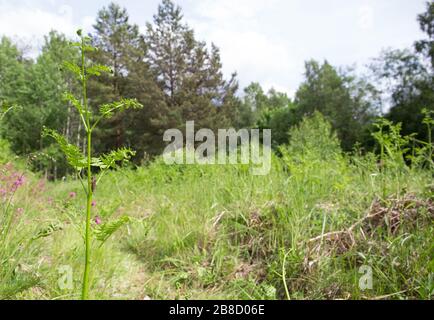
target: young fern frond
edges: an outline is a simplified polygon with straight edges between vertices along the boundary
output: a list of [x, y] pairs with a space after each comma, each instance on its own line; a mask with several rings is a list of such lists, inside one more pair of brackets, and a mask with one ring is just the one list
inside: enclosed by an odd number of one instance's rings
[[84, 80], [83, 79], [83, 74], [81, 68], [74, 63], [73, 62], [65, 61], [64, 63], [63, 61], [63, 66], [62, 70], [65, 69], [69, 71], [76, 76], [76, 78], [80, 81]]
[[115, 232], [123, 226], [127, 224], [131, 221], [131, 217], [125, 215], [117, 219], [103, 224], [98, 226], [94, 231], [95, 236], [97, 240], [101, 242], [101, 244], [105, 243]]
[[116, 167], [117, 163], [122, 163], [126, 162], [131, 159], [130, 158], [136, 154], [135, 151], [133, 151], [127, 148], [120, 148], [122, 149], [114, 150], [107, 155], [103, 155], [99, 158], [100, 160], [100, 167], [102, 171], [100, 176], [96, 183], [96, 184], [100, 184], [99, 183], [102, 178], [107, 172], [108, 170]]
[[100, 115], [104, 117], [105, 118], [109, 118], [113, 116], [116, 111], [119, 112], [129, 109], [137, 109], [142, 107], [142, 105], [135, 99], [120, 99], [122, 100], [113, 103], [105, 104], [100, 107]]
[[85, 168], [87, 164], [87, 160], [83, 156], [83, 155], [77, 146], [70, 144], [66, 139], [66, 138], [54, 130], [50, 129], [44, 127], [42, 135], [46, 137], [48, 136], [53, 138], [57, 143], [60, 147], [62, 151], [65, 155], [69, 164], [75, 169], [79, 171]]
[[102, 65], [96, 65], [89, 67], [86, 71], [86, 75], [87, 79], [91, 77], [92, 76], [101, 76], [102, 73], [112, 74], [114, 72], [109, 67]]
[[92, 130], [99, 124], [102, 119], [108, 119], [112, 117], [113, 117], [116, 112], [121, 112], [128, 109], [139, 109], [143, 107], [136, 99], [122, 99], [119, 101], [115, 102], [101, 105], [99, 109], [100, 114], [98, 118], [95, 122], [92, 127]]
[[101, 168], [106, 169], [115, 168], [117, 162], [124, 162], [130, 160], [132, 156], [136, 153], [128, 148], [119, 148], [121, 149], [111, 151], [108, 155], [103, 155], [100, 157], [102, 164]]
[[73, 94], [69, 92], [65, 92], [63, 95], [63, 99], [66, 101], [71, 103], [77, 110], [81, 115], [84, 112], [82, 103], [78, 100], [75, 98]]

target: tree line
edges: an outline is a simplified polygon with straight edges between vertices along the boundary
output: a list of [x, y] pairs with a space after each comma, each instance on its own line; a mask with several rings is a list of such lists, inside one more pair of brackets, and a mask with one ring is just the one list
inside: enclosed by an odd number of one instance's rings
[[[124, 112], [104, 121], [95, 133], [94, 148], [97, 153], [126, 146], [138, 151], [135, 161], [139, 163], [161, 153], [164, 147], [162, 136], [165, 130], [172, 128], [184, 129], [187, 120], [194, 120], [197, 127], [216, 129], [221, 128], [272, 128], [273, 146], [288, 143], [290, 129], [307, 115], [320, 111], [330, 122], [340, 138], [343, 150], [351, 151], [357, 144], [369, 150], [375, 146], [371, 137], [374, 119], [383, 116], [395, 122], [402, 122], [403, 134], [417, 133], [417, 139], [425, 140], [428, 134], [421, 124], [423, 118], [422, 109], [434, 110], [434, 84], [433, 80], [434, 56], [434, 3], [426, 3], [426, 11], [416, 18], [426, 37], [416, 41], [413, 47], [403, 50], [387, 49], [369, 65], [369, 72], [362, 77], [350, 68], [338, 68], [325, 61], [310, 60], [305, 63], [304, 81], [300, 85], [293, 99], [273, 89], [265, 92], [258, 82], [253, 82], [241, 91], [235, 73], [226, 79], [222, 72], [222, 63], [218, 46], [198, 40], [193, 30], [184, 21], [181, 8], [170, 0], [163, 0], [151, 22], [146, 24], [146, 31], [142, 34], [137, 25], [130, 22], [127, 10], [114, 3], [99, 10], [93, 31], [89, 35], [96, 50], [90, 53], [92, 63], [111, 66], [112, 75], [104, 75], [89, 81], [89, 105], [96, 109], [102, 104], [123, 98], [136, 98], [143, 105], [143, 109]], [[0, 43], [0, 103], [3, 109], [11, 105], [19, 105], [5, 116], [0, 132], [16, 154], [30, 157], [34, 169], [43, 170], [54, 179], [66, 174], [66, 163], [59, 149], [51, 140], [40, 135], [44, 126], [58, 130], [81, 149], [86, 147], [84, 129], [75, 108], [68, 103], [64, 93], [78, 94], [80, 89], [68, 73], [59, 68], [65, 61], [78, 62], [80, 58], [70, 45], [70, 40], [64, 35], [52, 30], [45, 38], [41, 53], [35, 60], [27, 58], [11, 39], [3, 36]]]

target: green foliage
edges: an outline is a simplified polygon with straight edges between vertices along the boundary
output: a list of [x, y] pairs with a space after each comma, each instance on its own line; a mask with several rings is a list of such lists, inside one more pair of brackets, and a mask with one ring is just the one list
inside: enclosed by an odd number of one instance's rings
[[69, 164], [77, 171], [83, 170], [87, 165], [87, 161], [78, 147], [67, 142], [66, 138], [52, 129], [44, 128], [43, 133], [44, 136], [51, 137], [56, 140], [56, 141], [65, 155]]
[[292, 103], [291, 105], [284, 107], [273, 109], [267, 109], [262, 112], [257, 122], [257, 127], [260, 129], [272, 129], [272, 143], [274, 148], [280, 145], [287, 144], [289, 140], [289, 130], [297, 124], [295, 107]]
[[63, 96], [64, 101], [66, 101], [72, 104], [76, 109], [79, 113], [80, 115], [83, 114], [84, 114], [85, 110], [83, 110], [83, 106], [81, 102], [75, 98], [73, 94], [69, 92], [65, 92]]
[[[87, 141], [86, 152], [84, 156], [77, 146], [69, 143], [65, 137], [54, 130], [44, 128], [43, 135], [53, 137], [59, 145], [66, 157], [70, 165], [77, 171], [77, 175], [80, 179], [86, 195], [86, 227], [84, 232], [85, 244], [85, 254], [84, 273], [82, 287], [82, 299], [88, 299], [89, 295], [89, 279], [91, 259], [91, 240], [92, 235], [91, 226], [91, 212], [93, 195], [98, 183], [93, 176], [92, 167], [99, 167], [102, 171], [101, 178], [107, 170], [114, 167], [116, 162], [128, 160], [134, 153], [131, 150], [124, 148], [96, 158], [92, 156], [92, 135], [93, 131], [102, 119], [111, 117], [117, 112], [132, 108], [138, 109], [143, 106], [134, 99], [122, 99], [118, 102], [102, 105], [100, 108], [100, 115], [94, 119], [87, 100], [87, 82], [91, 76], [100, 76], [102, 72], [109, 72], [110, 69], [101, 65], [88, 66], [86, 59], [86, 53], [95, 51], [92, 47], [90, 38], [82, 36], [82, 30], [76, 31], [81, 39], [81, 45], [78, 47], [81, 54], [81, 66], [72, 62], [67, 62], [62, 65], [73, 74], [81, 83], [83, 104], [69, 92], [63, 96], [78, 110], [84, 128], [85, 128]], [[98, 239], [105, 242], [111, 234], [127, 222], [127, 217], [113, 222], [105, 224], [95, 233]], [[86, 186], [80, 175], [85, 170], [88, 181]], [[46, 232], [39, 235], [40, 237], [45, 236]], [[77, 47], [77, 44], [72, 44], [73, 47]]]
[[135, 155], [135, 152], [127, 148], [122, 148], [120, 149], [111, 151], [110, 153], [106, 155], [102, 155], [100, 158], [100, 162], [99, 167], [102, 169], [107, 169], [114, 168], [118, 162], [123, 162], [128, 160], [133, 156]]
[[0, 109], [0, 121], [2, 121], [6, 114], [12, 110], [15, 106], [11, 106], [4, 102], [1, 102]]
[[428, 38], [426, 39], [420, 40], [415, 43], [415, 48], [417, 52], [421, 53], [428, 58], [429, 58], [432, 66], [434, 68], [434, 2], [426, 2], [426, 11], [418, 16], [418, 20], [420, 27], [423, 32], [427, 34]]
[[219, 50], [213, 43], [208, 50], [206, 43], [195, 39], [194, 31], [184, 23], [181, 8], [169, 0], [163, 0], [159, 6], [158, 11], [153, 20], [153, 24], [148, 23], [145, 38], [148, 48], [146, 58], [158, 88], [158, 95], [163, 98], [157, 109], [153, 111], [151, 125], [160, 131], [172, 128], [184, 129], [185, 121], [194, 120], [198, 126], [205, 128], [216, 129], [229, 126], [234, 118], [237, 110], [238, 101], [235, 95], [237, 88], [235, 74], [228, 80], [224, 80]]
[[[142, 130], [149, 130], [147, 115], [144, 117], [140, 115], [157, 104], [155, 100], [143, 99], [143, 95], [148, 98], [150, 90], [155, 90], [154, 82], [150, 74], [140, 72], [149, 68], [145, 61], [146, 45], [137, 25], [130, 23], [127, 11], [116, 4], [111, 3], [106, 7], [102, 8], [98, 13], [95, 26], [95, 32], [92, 38], [92, 45], [97, 49], [88, 56], [95, 63], [88, 72], [102, 75], [89, 79], [88, 87], [94, 102], [93, 110], [100, 112], [95, 106], [104, 106], [105, 117], [101, 121], [95, 131], [95, 152], [100, 154], [107, 153], [111, 149], [134, 144], [138, 148], [143, 149]], [[121, 100], [124, 97], [136, 97], [148, 107], [142, 110], [134, 109], [127, 113], [123, 111], [128, 107], [133, 107], [134, 99], [125, 100], [126, 104], [116, 106], [111, 102]], [[110, 70], [103, 66], [111, 66]], [[112, 113], [119, 107], [116, 114]]]
[[[271, 89], [265, 94], [259, 83], [254, 82], [244, 89], [245, 96], [239, 111], [240, 122], [239, 127], [253, 127], [257, 125], [262, 128], [269, 128], [279, 135], [286, 135], [291, 124], [289, 120], [290, 114], [293, 110], [294, 106], [292, 102], [288, 97], [287, 94], [279, 92], [274, 89]], [[279, 136], [274, 143], [279, 144], [287, 141], [286, 137]]]
[[381, 153], [381, 160], [384, 161], [386, 160], [386, 156], [391, 159], [393, 164], [405, 165], [404, 158], [405, 154], [410, 150], [409, 148], [410, 136], [401, 136], [401, 123], [394, 124], [388, 120], [383, 118], [381, 118], [376, 121], [375, 126], [378, 130], [373, 133], [374, 138], [376, 139], [380, 146], [383, 151]]
[[100, 225], [93, 231], [97, 240], [101, 242], [102, 244], [105, 242], [119, 229], [130, 222], [131, 218], [128, 216], [123, 216], [115, 220]]
[[379, 58], [375, 59], [371, 67], [373, 73], [377, 80], [377, 87], [381, 89], [383, 95], [390, 97], [391, 106], [390, 111], [384, 116], [395, 123], [402, 123], [402, 133], [405, 135], [416, 133], [418, 139], [426, 141], [428, 137], [427, 127], [419, 126], [423, 119], [422, 111], [425, 107], [430, 110], [434, 110], [434, 102], [432, 70], [426, 66], [426, 64], [420, 56], [408, 50], [392, 50], [384, 52]]
[[97, 77], [101, 76], [102, 73], [112, 74], [113, 72], [113, 71], [110, 67], [102, 65], [94, 65], [86, 69], [86, 76], [88, 80], [91, 76], [97, 76]]
[[27, 73], [26, 66], [27, 68], [27, 63], [18, 49], [12, 42], [11, 40], [3, 36], [0, 42], [0, 77], [1, 81], [0, 92], [0, 102], [8, 101], [11, 104], [21, 104], [23, 97], [27, 92], [25, 85]]
[[[73, 62], [68, 61], [64, 61], [63, 63], [63, 67], [70, 72], [75, 75], [78, 81], [83, 81], [84, 79], [81, 68]], [[62, 70], [63, 72], [63, 69]]]
[[298, 126], [291, 129], [289, 133], [290, 138], [290, 142], [288, 146], [284, 146], [280, 149], [287, 155], [293, 157], [303, 157], [303, 161], [309, 161], [313, 158], [328, 161], [335, 159], [341, 152], [340, 143], [331, 125], [320, 112], [316, 112], [310, 117], [305, 117]]
[[[23, 156], [42, 154], [53, 144], [52, 140], [41, 137], [40, 133], [44, 126], [50, 127], [60, 132], [71, 132], [71, 115], [67, 109], [61, 107], [63, 91], [73, 91], [70, 78], [63, 75], [58, 66], [64, 58], [72, 60], [76, 57], [68, 47], [68, 42], [65, 37], [53, 31], [46, 37], [42, 52], [36, 61], [25, 60], [17, 49], [12, 56], [11, 50], [4, 47], [0, 49], [9, 53], [11, 58], [16, 57], [14, 62], [5, 61], [7, 66], [4, 70], [5, 74], [0, 76], [6, 80], [0, 84], [0, 91], [5, 90], [5, 92], [12, 90], [10, 94], [5, 94], [3, 98], [11, 104], [19, 105], [20, 107], [10, 111], [4, 118], [4, 123], [0, 129], [2, 136], [10, 142], [11, 148], [16, 154]], [[43, 171], [54, 176], [54, 171], [59, 175], [65, 175], [67, 170], [64, 161], [58, 161], [57, 166], [52, 166], [42, 159], [35, 159], [36, 163], [32, 163], [32, 168]], [[7, 75], [11, 71], [15, 80], [9, 79]], [[50, 167], [53, 171], [47, 172]], [[71, 139], [70, 133], [67, 138]]]
[[[306, 80], [298, 89], [294, 103], [283, 93], [272, 90], [265, 92], [257, 82], [246, 87], [243, 99], [237, 98], [236, 76], [224, 80], [219, 50], [195, 39], [193, 30], [183, 23], [182, 10], [169, 0], [164, 0], [145, 34], [141, 36], [138, 26], [130, 23], [128, 13], [114, 3], [99, 11], [93, 37], [87, 37], [79, 30], [80, 42], [70, 42], [62, 35], [52, 31], [47, 37], [40, 56], [34, 61], [27, 58], [7, 37], [0, 41], [0, 113], [1, 127], [0, 164], [8, 163], [15, 157], [9, 148], [20, 155], [30, 155], [33, 168], [43, 171], [49, 180], [64, 176], [64, 181], [49, 182], [32, 176], [29, 183], [9, 197], [3, 198], [5, 179], [0, 180], [0, 299], [76, 299], [77, 289], [59, 289], [57, 266], [70, 266], [74, 271], [85, 266], [82, 280], [75, 271], [73, 283], [82, 283], [81, 298], [87, 298], [92, 287], [92, 298], [218, 299], [433, 299], [432, 201], [433, 143], [432, 139], [434, 95], [431, 67], [427, 59], [432, 60], [432, 4], [419, 18], [421, 28], [429, 37], [416, 43], [416, 51], [392, 51], [379, 58], [374, 72], [379, 80], [375, 87], [350, 71], [341, 71], [327, 63], [306, 62]], [[133, 144], [140, 159], [145, 153], [156, 154], [162, 149], [161, 136], [166, 128], [182, 128], [186, 120], [195, 120], [197, 126], [215, 129], [229, 126], [271, 128], [279, 156], [273, 154], [271, 173], [266, 176], [250, 176], [247, 165], [209, 166], [166, 165], [161, 158], [149, 162], [146, 167], [114, 169], [137, 156], [128, 146]], [[347, 153], [371, 126], [376, 151]], [[374, 289], [361, 291], [358, 285], [360, 265], [373, 266]], [[381, 94], [390, 94], [391, 110], [374, 123]], [[339, 247], [339, 235], [350, 234], [351, 243]], [[370, 215], [379, 219], [369, 224], [363, 219]], [[67, 164], [73, 168], [76, 178], [68, 176]], [[383, 80], [387, 80], [390, 91], [384, 90]], [[12, 183], [22, 184], [19, 174]], [[330, 233], [337, 238], [321, 238]], [[85, 194], [75, 194], [82, 187]]]
[[[416, 139], [426, 141], [429, 133], [426, 126], [420, 126], [423, 108], [433, 111], [434, 101], [431, 60], [432, 32], [432, 4], [427, 5], [427, 10], [418, 17], [419, 24], [426, 37], [416, 42], [415, 49], [386, 51], [372, 64], [375, 86], [363, 77], [356, 76], [352, 70], [339, 69], [326, 62], [306, 61], [305, 80], [297, 90], [295, 101], [291, 101], [286, 94], [272, 89], [266, 93], [256, 81], [245, 87], [242, 99], [236, 95], [238, 88], [235, 75], [224, 80], [219, 49], [197, 40], [193, 31], [184, 21], [181, 8], [169, 0], [165, 0], [160, 5], [152, 22], [146, 25], [146, 30], [142, 35], [139, 27], [131, 22], [127, 10], [113, 2], [100, 10], [91, 36], [84, 36], [85, 44], [70, 41], [63, 35], [53, 31], [46, 36], [41, 55], [36, 60], [27, 59], [10, 39], [2, 37], [0, 48], [0, 101], [8, 101], [8, 105], [21, 105], [22, 109], [9, 110], [6, 115], [0, 112], [5, 121], [0, 131], [3, 138], [7, 139], [15, 153], [24, 156], [52, 151], [52, 140], [46, 138], [34, 139], [45, 125], [64, 134], [68, 141], [82, 150], [86, 148], [85, 129], [81, 117], [89, 111], [96, 116], [102, 105], [107, 117], [103, 117], [94, 131], [94, 154], [102, 154], [114, 149], [133, 145], [138, 152], [132, 160], [137, 162], [160, 154], [163, 148], [162, 133], [169, 128], [184, 130], [185, 120], [195, 120], [197, 126], [215, 129], [225, 127], [248, 128], [271, 128], [274, 147], [288, 142], [288, 130], [316, 110], [320, 111], [335, 129], [345, 151], [351, 151], [355, 143], [361, 143], [368, 150], [375, 144], [369, 133], [373, 120], [387, 100], [381, 101], [380, 95], [391, 102], [391, 109], [383, 115], [394, 123], [402, 122], [402, 134], [418, 133]], [[32, 167], [51, 176], [66, 176], [69, 172], [65, 161], [60, 159], [54, 167], [42, 159], [38, 159]], [[81, 90], [81, 80], [86, 80], [89, 93], [92, 98], [88, 111], [83, 110], [82, 99], [74, 99]], [[81, 48], [88, 56], [86, 71], [81, 70], [77, 48]], [[133, 101], [133, 97], [146, 108], [125, 110]], [[62, 99], [67, 100], [67, 108], [63, 108]], [[117, 106], [112, 103], [126, 98]]]
[[50, 223], [48, 226], [38, 231], [32, 238], [32, 240], [35, 240], [48, 237], [52, 235], [53, 233], [58, 231], [63, 230], [63, 225], [58, 223]]
[[13, 155], [10, 149], [10, 146], [7, 140], [0, 139], [0, 164], [4, 164], [10, 161], [13, 157]]
[[375, 88], [365, 81], [361, 79], [357, 79], [351, 72], [338, 71], [326, 61], [322, 65], [313, 60], [306, 62], [305, 68], [305, 82], [301, 84], [296, 94], [295, 102], [297, 106], [297, 117], [299, 121], [303, 116], [313, 114], [314, 111], [319, 111], [329, 120], [336, 131], [341, 141], [344, 150], [350, 151], [355, 143], [361, 140], [364, 127], [371, 122], [373, 117], [376, 113], [378, 94]]
[[114, 116], [115, 112], [121, 112], [128, 109], [141, 109], [143, 106], [136, 100], [138, 99], [123, 99], [121, 100], [113, 103], [105, 104], [100, 107], [100, 114], [105, 118], [110, 118]]
[[[272, 168], [268, 176], [251, 176], [243, 165], [211, 166], [166, 165], [160, 158], [146, 166], [133, 169], [109, 170], [98, 185], [93, 212], [101, 218], [90, 225], [93, 239], [92, 263], [96, 271], [90, 279], [93, 299], [141, 299], [145, 296], [155, 299], [432, 299], [432, 171], [426, 167], [412, 168], [395, 156], [407, 148], [397, 126], [386, 121], [379, 125], [383, 130], [382, 143], [391, 150], [391, 158], [385, 146], [383, 167], [376, 154], [344, 154], [331, 126], [322, 115], [315, 113], [290, 130], [290, 142], [282, 152], [282, 157], [272, 156]], [[62, 229], [34, 242], [31, 250], [25, 253], [19, 267], [7, 265], [7, 270], [16, 270], [17, 274], [1, 281], [0, 297], [35, 299], [74, 299], [79, 297], [77, 288], [58, 290], [59, 273], [53, 266], [69, 265], [75, 270], [82, 266], [83, 220], [81, 197], [71, 198], [67, 194], [80, 189], [80, 181], [69, 180], [49, 183], [44, 193], [38, 194], [31, 187], [17, 199], [16, 205], [29, 208], [22, 223], [14, 228], [20, 237], [32, 237], [47, 228], [48, 233], [62, 220]], [[341, 252], [330, 250], [335, 244], [324, 239], [320, 250], [310, 240], [326, 234], [345, 230], [367, 216], [377, 212], [391, 213], [376, 224], [360, 224], [354, 230], [354, 244]], [[374, 286], [372, 290], [359, 290], [360, 265], [373, 267]], [[391, 232], [393, 217], [399, 214], [399, 228]], [[7, 250], [9, 256], [20, 247], [18, 239], [16, 245]], [[54, 198], [51, 204], [47, 204], [45, 193]], [[79, 283], [78, 273], [74, 271], [74, 283]], [[357, 234], [359, 227], [365, 231]]]
[[383, 95], [389, 96], [392, 103], [390, 111], [385, 115], [388, 119], [396, 123], [402, 123], [402, 133], [405, 135], [417, 134], [417, 140], [427, 141], [433, 134], [432, 127], [419, 126], [423, 119], [422, 109], [434, 110], [434, 80], [433, 76], [434, 64], [434, 30], [433, 28], [434, 6], [432, 2], [426, 2], [426, 11], [418, 16], [418, 21], [421, 29], [427, 36], [427, 38], [416, 41], [414, 45], [414, 49], [396, 50], [391, 50], [384, 52], [379, 58], [375, 60], [372, 67], [374, 75], [377, 77], [377, 87], [383, 91]]

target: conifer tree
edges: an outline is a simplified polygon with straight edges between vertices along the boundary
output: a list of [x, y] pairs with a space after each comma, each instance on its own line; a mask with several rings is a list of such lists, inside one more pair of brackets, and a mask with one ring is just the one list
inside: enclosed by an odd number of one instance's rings
[[237, 85], [234, 74], [229, 81], [223, 80], [222, 68], [219, 51], [217, 47], [213, 45], [208, 49], [206, 43], [195, 39], [194, 31], [183, 22], [183, 16], [180, 8], [169, 0], [163, 0], [158, 9], [158, 13], [154, 17], [154, 24], [148, 23], [147, 28], [146, 39], [148, 46], [147, 60], [163, 96], [170, 115], [169, 123], [159, 122], [162, 127], [182, 127], [187, 120], [195, 120], [198, 126], [212, 128], [229, 124], [230, 120], [236, 113], [237, 100], [235, 96]]
[[[91, 58], [95, 63], [107, 65], [111, 67], [114, 75], [110, 77], [106, 75], [96, 79], [89, 83], [89, 89], [91, 93], [95, 98], [91, 103], [96, 105], [119, 99], [121, 97], [126, 97], [130, 94], [135, 95], [129, 87], [133, 86], [130, 75], [133, 69], [140, 68], [137, 64], [143, 64], [146, 48], [143, 37], [140, 33], [138, 26], [129, 23], [129, 15], [125, 9], [116, 4], [112, 3], [108, 6], [99, 11], [96, 23], [94, 26], [96, 32], [92, 38], [93, 44], [98, 50], [92, 53]], [[98, 151], [102, 152], [114, 147], [118, 148], [124, 145], [131, 144], [129, 138], [135, 134], [127, 132], [127, 128], [131, 128], [131, 124], [132, 118], [124, 113], [119, 113], [113, 118], [103, 123], [101, 128], [96, 134], [98, 145]]]

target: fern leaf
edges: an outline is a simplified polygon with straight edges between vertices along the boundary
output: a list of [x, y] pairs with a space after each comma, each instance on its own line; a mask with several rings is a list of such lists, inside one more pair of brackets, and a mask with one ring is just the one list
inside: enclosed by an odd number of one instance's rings
[[77, 110], [81, 115], [83, 112], [83, 107], [80, 101], [79, 101], [74, 97], [72, 93], [68, 92], [65, 92], [63, 96], [64, 100], [70, 102]]
[[103, 73], [106, 73], [110, 74], [113, 72], [109, 67], [102, 65], [95, 65], [90, 67], [86, 70], [86, 74], [87, 78], [91, 76], [100, 76], [102, 72]]
[[123, 111], [127, 109], [138, 109], [143, 108], [143, 105], [138, 102], [137, 99], [123, 99], [121, 100], [113, 103], [105, 104], [100, 107], [100, 112], [103, 117], [107, 118], [111, 118], [114, 114], [114, 112], [118, 112]]
[[83, 79], [82, 78], [82, 72], [80, 67], [74, 63], [67, 61], [66, 60], [63, 64], [63, 67], [68, 70], [75, 75], [76, 75], [79, 80]]
[[87, 166], [86, 160], [83, 156], [78, 147], [67, 142], [66, 138], [54, 130], [50, 129], [44, 127], [43, 132], [43, 136], [48, 136], [54, 138], [59, 145], [66, 157], [69, 164], [77, 170], [81, 170]]
[[125, 215], [125, 216], [120, 217], [120, 218], [110, 222], [108, 222], [97, 227], [94, 231], [95, 236], [97, 240], [102, 242], [103, 243], [104, 243], [119, 229], [130, 222], [131, 218]]

